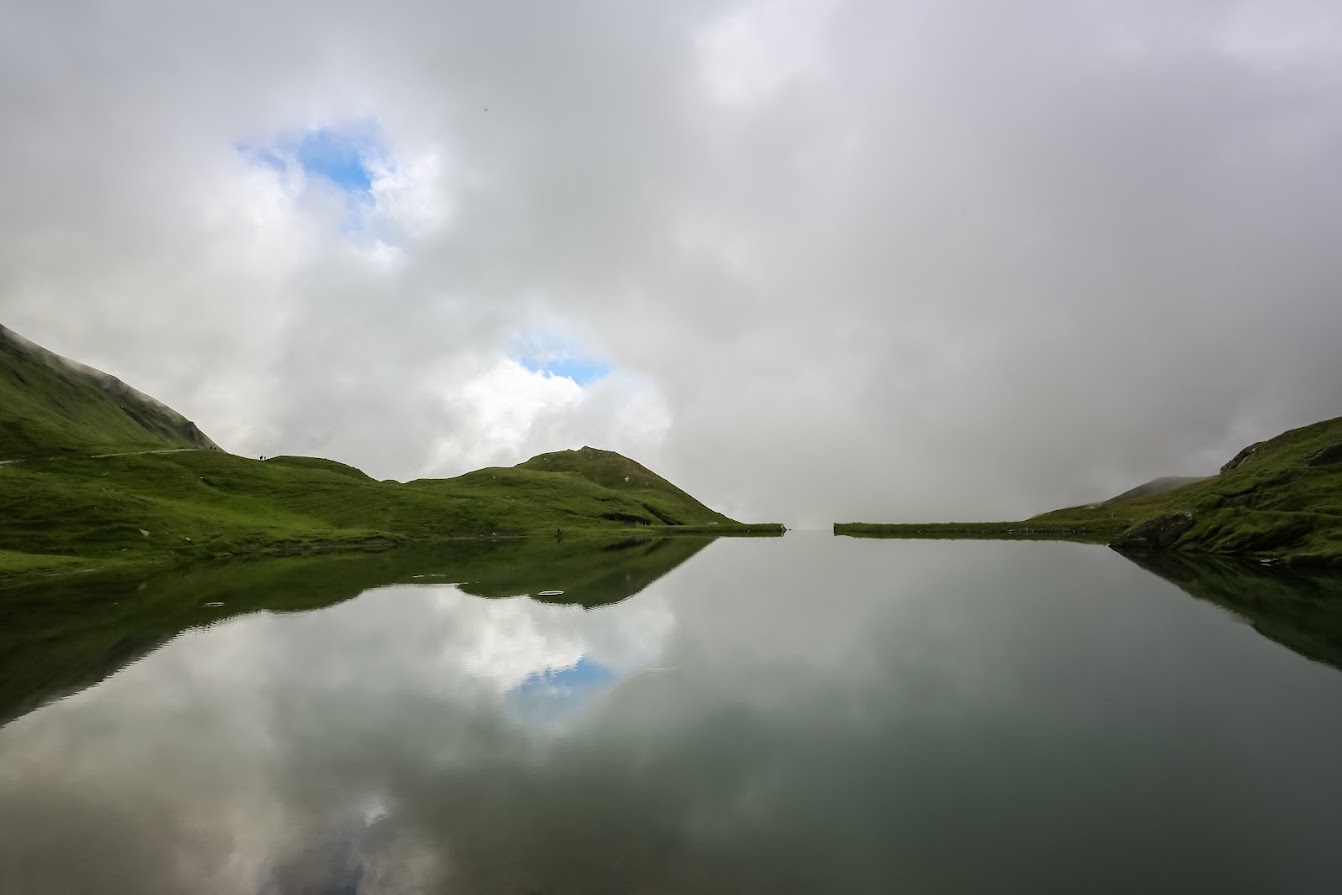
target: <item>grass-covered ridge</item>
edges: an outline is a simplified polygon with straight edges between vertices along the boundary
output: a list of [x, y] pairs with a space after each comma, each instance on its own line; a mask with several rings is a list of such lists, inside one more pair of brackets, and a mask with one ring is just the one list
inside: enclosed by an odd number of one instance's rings
[[[637, 526], [732, 525], [734, 521], [710, 508], [641, 465], [617, 453], [586, 447], [579, 450], [543, 454], [512, 467], [488, 467], [452, 479], [412, 481], [410, 487], [437, 495], [461, 495], [479, 498], [502, 498], [510, 510], [543, 505], [558, 493], [564, 495], [564, 503], [544, 516], [556, 526], [608, 523]], [[537, 518], [525, 523], [532, 528], [543, 523]]]
[[382, 550], [403, 545], [475, 537], [499, 538], [639, 530], [724, 534], [781, 533], [781, 525], [741, 526], [627, 457], [593, 448], [544, 454], [513, 467], [483, 469], [453, 478], [409, 482], [377, 481], [354, 467], [322, 458], [282, 456], [263, 461], [226, 454], [180, 414], [106, 374], [58, 356], [0, 326], [0, 582], [90, 569], [173, 563], [236, 555], [285, 555], [342, 550]]
[[1342, 417], [1290, 431], [1248, 447], [1227, 463], [1218, 475], [1165, 491], [1056, 510], [1019, 522], [919, 525], [835, 524], [835, 533], [860, 536], [919, 537], [931, 535], [967, 537], [1025, 537], [1105, 540], [1125, 549], [1168, 549], [1314, 566], [1342, 566]]
[[[688, 494], [640, 464], [617, 453], [585, 446], [580, 449], [545, 453], [519, 464], [517, 468], [541, 472], [566, 474], [589, 481], [599, 486], [633, 496], [644, 494], [652, 496], [674, 497], [681, 504], [703, 509], [713, 516], [706, 521], [730, 522], [726, 517], [709, 510]], [[667, 514], [649, 503], [642, 524], [660, 523], [670, 525], [684, 525], [688, 521]]]
[[608, 488], [572, 472], [543, 472], [524, 466], [478, 470], [456, 478], [405, 483], [375, 481], [349, 466], [296, 457], [261, 461], [209, 450], [173, 453], [47, 459], [0, 466], [0, 581], [44, 566], [52, 571], [137, 562], [173, 563], [235, 555], [284, 555], [333, 550], [377, 550], [410, 544], [473, 537], [554, 537], [562, 527], [566, 538], [592, 533], [707, 531], [724, 534], [752, 532], [673, 487]]
[[0, 461], [78, 453], [105, 453], [145, 450], [218, 448], [194, 424], [164, 405], [107, 374], [60, 357], [0, 325]]

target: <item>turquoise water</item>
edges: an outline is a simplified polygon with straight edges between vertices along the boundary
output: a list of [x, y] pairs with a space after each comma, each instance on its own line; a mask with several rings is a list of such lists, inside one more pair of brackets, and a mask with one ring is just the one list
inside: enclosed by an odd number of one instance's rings
[[[0, 892], [231, 893], [1115, 892], [1337, 892], [1335, 851], [1342, 793], [1342, 674], [1261, 634], [1203, 592], [1200, 599], [1104, 548], [1076, 544], [865, 541], [794, 532], [783, 539], [720, 540], [680, 551], [654, 570], [591, 606], [470, 595], [469, 568], [445, 554], [310, 612], [227, 614], [232, 604], [292, 603], [292, 576], [211, 591], [199, 577], [173, 591], [174, 600], [220, 602], [121, 658], [103, 642], [92, 684], [30, 710], [0, 728]], [[559, 589], [581, 603], [584, 575], [541, 562], [513, 592]], [[99, 608], [123, 607], [159, 585], [105, 585]]]

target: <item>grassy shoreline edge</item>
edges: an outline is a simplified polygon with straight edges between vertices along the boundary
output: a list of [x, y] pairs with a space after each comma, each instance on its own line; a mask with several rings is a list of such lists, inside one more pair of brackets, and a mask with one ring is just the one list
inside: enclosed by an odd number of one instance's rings
[[[554, 531], [534, 533], [487, 535], [461, 535], [427, 539], [409, 538], [391, 533], [375, 533], [353, 537], [323, 537], [308, 539], [285, 538], [234, 545], [230, 552], [207, 554], [167, 551], [142, 551], [132, 555], [31, 553], [0, 549], [0, 590], [31, 585], [39, 581], [88, 574], [119, 571], [152, 573], [220, 564], [245, 563], [279, 558], [374, 555], [416, 548], [448, 547], [460, 543], [537, 542], [555, 539]], [[577, 542], [606, 541], [613, 544], [629, 538], [765, 538], [782, 537], [787, 529], [782, 523], [744, 523], [732, 525], [634, 526], [619, 528], [581, 528], [564, 530], [565, 539]]]
[[1124, 526], [1094, 527], [1066, 525], [1041, 525], [1028, 522], [938, 523], [833, 523], [833, 535], [860, 538], [997, 540], [1063, 540], [1105, 544], [1115, 535], [1124, 530]]
[[1015, 522], [965, 523], [835, 523], [834, 534], [858, 537], [924, 538], [929, 537], [1066, 540], [1106, 543], [1122, 552], [1163, 551], [1245, 559], [1260, 563], [1322, 568], [1342, 568], [1342, 420], [1342, 416], [1288, 431], [1245, 448], [1221, 467], [1218, 475], [1195, 479], [1173, 479], [1174, 487], [1153, 491], [1143, 486], [1099, 503], [1063, 508]]

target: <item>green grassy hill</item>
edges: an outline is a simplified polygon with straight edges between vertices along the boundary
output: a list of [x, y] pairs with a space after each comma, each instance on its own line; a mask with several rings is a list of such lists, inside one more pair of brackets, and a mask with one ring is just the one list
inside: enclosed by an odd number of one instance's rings
[[0, 461], [0, 514], [0, 582], [89, 568], [173, 563], [237, 555], [286, 555], [335, 550], [380, 550], [408, 544], [474, 537], [574, 536], [592, 532], [779, 533], [781, 526], [742, 527], [629, 458], [592, 448], [540, 455], [514, 467], [481, 469], [455, 478], [404, 483], [375, 480], [354, 467], [322, 458], [274, 457], [263, 462], [224, 453], [179, 414], [109, 376], [65, 360], [5, 330], [0, 332]]
[[1289, 431], [1244, 449], [1215, 476], [1169, 490], [1052, 511], [1019, 522], [900, 525], [837, 524], [836, 534], [917, 537], [932, 533], [949, 536], [1067, 537], [1108, 541], [1125, 550], [1168, 549], [1304, 565], [1342, 567], [1342, 417]]
[[636, 462], [615, 452], [584, 447], [580, 449], [541, 454], [511, 468], [487, 468], [443, 483], [431, 482], [419, 483], [430, 487], [475, 485], [493, 489], [501, 486], [517, 492], [525, 492], [539, 484], [547, 489], [553, 487], [556, 475], [565, 478], [576, 493], [584, 493], [611, 505], [597, 515], [606, 520], [636, 525], [699, 525], [732, 524], [731, 519], [710, 509], [690, 495]]
[[[605, 488], [631, 495], [643, 494], [664, 499], [670, 499], [694, 513], [707, 512], [720, 521], [729, 521], [724, 517], [711, 511], [688, 494], [638, 463], [616, 453], [584, 446], [580, 449], [541, 454], [521, 464], [517, 468], [545, 472], [560, 472], [584, 479]], [[658, 521], [675, 526], [684, 522], [668, 516], [650, 505], [647, 510], [657, 519], [646, 522]]]
[[0, 552], [0, 576], [95, 565], [146, 560], [169, 562], [234, 555], [285, 555], [338, 549], [377, 550], [412, 543], [467, 537], [553, 536], [560, 527], [568, 538], [592, 532], [737, 533], [754, 530], [718, 514], [674, 487], [607, 488], [574, 471], [544, 472], [523, 466], [480, 470], [453, 479], [377, 482], [349, 466], [314, 459], [282, 457], [261, 461], [213, 451], [188, 452], [34, 460], [0, 467]]
[[0, 461], [76, 453], [94, 453], [191, 448], [217, 450], [217, 446], [190, 421], [164, 405], [107, 374], [62, 358], [0, 326]]
[[[1324, 566], [1342, 564], [1342, 417], [1296, 429], [1244, 449], [1221, 469], [1220, 475], [1161, 494], [1138, 498], [1112, 507], [1117, 517], [1128, 523], [1112, 542], [1126, 549], [1172, 548], [1186, 551]], [[1083, 523], [1104, 517], [1105, 508], [1077, 507], [1047, 513], [1031, 521], [1067, 519]]]

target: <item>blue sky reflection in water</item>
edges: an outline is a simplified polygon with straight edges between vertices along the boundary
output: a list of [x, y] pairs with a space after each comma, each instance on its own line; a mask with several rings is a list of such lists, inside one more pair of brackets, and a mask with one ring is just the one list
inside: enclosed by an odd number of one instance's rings
[[718, 541], [630, 600], [594, 609], [470, 597], [447, 585], [382, 588], [322, 611], [290, 616], [250, 615], [186, 634], [92, 688], [26, 715], [0, 730], [0, 890], [30, 893], [565, 892], [1327, 892], [1335, 881], [1332, 844], [1342, 797], [1342, 677], [1102, 548], [1060, 544], [866, 542], [792, 533], [783, 540]]

